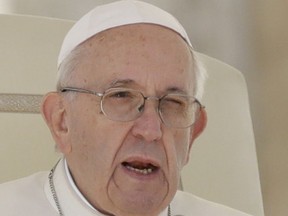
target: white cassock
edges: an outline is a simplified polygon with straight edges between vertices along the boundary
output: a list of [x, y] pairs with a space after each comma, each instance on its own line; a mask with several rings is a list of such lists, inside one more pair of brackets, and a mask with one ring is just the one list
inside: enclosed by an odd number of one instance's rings
[[[50, 172], [40, 172], [33, 175], [17, 180], [5, 183], [0, 185], [0, 215], [7, 216], [59, 216], [59, 214], [52, 194], [48, 176]], [[69, 174], [67, 174], [67, 168], [65, 165], [65, 160], [62, 159], [57, 166], [55, 170], [53, 179], [56, 193], [64, 216], [100, 216], [104, 215], [100, 213], [87, 203], [85, 199], [76, 188], [75, 184], [69, 180]], [[191, 194], [178, 190], [170, 205], [171, 207], [171, 215], [196, 216], [249, 216], [246, 214], [238, 211], [197, 197]], [[166, 209], [158, 216], [168, 216], [168, 209]]]

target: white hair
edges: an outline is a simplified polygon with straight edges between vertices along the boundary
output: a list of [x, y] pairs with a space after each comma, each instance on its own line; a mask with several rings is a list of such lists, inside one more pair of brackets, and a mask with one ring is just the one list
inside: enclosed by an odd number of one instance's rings
[[193, 68], [195, 75], [195, 82], [194, 97], [198, 99], [199, 100], [201, 100], [204, 94], [204, 89], [206, 80], [208, 76], [207, 73], [206, 68], [205, 68], [203, 63], [202, 62], [198, 57], [196, 52], [194, 51], [192, 47], [191, 48], [189, 45], [192, 56], [194, 62], [193, 63]]
[[81, 44], [78, 46], [70, 52], [60, 65], [58, 68], [57, 80], [56, 87], [58, 91], [62, 89], [60, 88], [66, 87], [69, 85], [71, 85], [70, 82], [72, 78], [72, 72], [76, 70], [76, 69], [79, 65], [83, 56], [84, 50], [84, 46], [81, 46]]

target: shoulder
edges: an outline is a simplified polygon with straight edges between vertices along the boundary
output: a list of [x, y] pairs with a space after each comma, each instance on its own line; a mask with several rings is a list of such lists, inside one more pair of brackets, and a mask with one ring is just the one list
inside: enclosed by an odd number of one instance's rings
[[171, 209], [173, 214], [180, 214], [190, 216], [188, 215], [207, 216], [250, 216], [247, 214], [242, 212], [223, 205], [208, 201], [204, 199], [198, 197], [186, 192], [178, 191], [175, 196], [171, 204]]
[[12, 196], [14, 194], [21, 195], [19, 194], [24, 194], [25, 196], [31, 194], [31, 190], [34, 191], [35, 191], [35, 189], [43, 188], [43, 186], [45, 182], [47, 177], [48, 177], [48, 173], [46, 172], [39, 172], [27, 177], [26, 177], [11, 181], [0, 184], [0, 197], [1, 199], [4, 194], [7, 198], [7, 194], [8, 195]]
[[[40, 172], [30, 176], [12, 181], [0, 184], [0, 212], [5, 213], [10, 216], [23, 215], [36, 215], [35, 212], [41, 212], [41, 209], [46, 208], [48, 205], [47, 199], [44, 190], [44, 185], [48, 178], [48, 172]], [[34, 204], [37, 203], [37, 205]]]

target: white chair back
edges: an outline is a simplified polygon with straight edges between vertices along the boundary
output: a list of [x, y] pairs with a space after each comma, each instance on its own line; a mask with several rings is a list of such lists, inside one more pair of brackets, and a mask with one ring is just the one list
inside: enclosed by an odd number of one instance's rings
[[208, 72], [208, 76], [204, 97], [202, 102], [206, 107], [208, 115], [208, 122], [207, 127], [203, 133], [195, 142], [191, 152], [189, 164], [184, 169], [182, 173], [182, 179], [183, 189], [190, 192], [214, 201], [225, 204], [234, 208], [243, 210], [256, 216], [263, 216], [264, 214], [258, 167], [253, 130], [249, 107], [247, 88], [245, 81], [242, 74], [234, 68], [220, 61], [199, 53], [199, 57], [204, 64]]
[[[39, 170], [47, 170], [51, 168], [59, 156], [54, 150], [54, 143], [47, 127], [38, 112], [39, 100], [44, 93], [55, 89], [56, 67], [56, 60], [63, 37], [74, 22], [40, 17], [8, 15], [0, 15], [0, 26], [1, 30], [0, 39], [0, 144], [1, 171], [0, 182], [6, 181], [28, 175]], [[189, 164], [184, 170], [182, 176], [184, 190], [247, 212], [257, 216], [263, 216], [263, 210], [255, 146], [249, 108], [246, 84], [241, 74], [230, 66], [204, 55], [199, 54], [207, 68], [209, 76], [206, 93], [203, 101], [208, 113], [208, 126], [203, 135], [194, 143]]]

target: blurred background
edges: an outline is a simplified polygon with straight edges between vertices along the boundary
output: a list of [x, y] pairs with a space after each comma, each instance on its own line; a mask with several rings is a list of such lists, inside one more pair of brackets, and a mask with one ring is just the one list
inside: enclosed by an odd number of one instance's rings
[[[264, 207], [266, 216], [288, 216], [288, 210], [287, 206], [288, 200], [288, 109], [288, 55], [288, 0], [282, 0], [196, 0], [145, 0], [164, 9], [176, 16], [185, 27], [196, 50], [230, 64], [242, 72], [247, 82], [250, 101], [250, 106], [254, 128]], [[110, 0], [60, 0], [0, 0], [0, 13], [27, 14], [65, 19], [76, 20], [95, 6], [103, 3], [114, 2]]]

